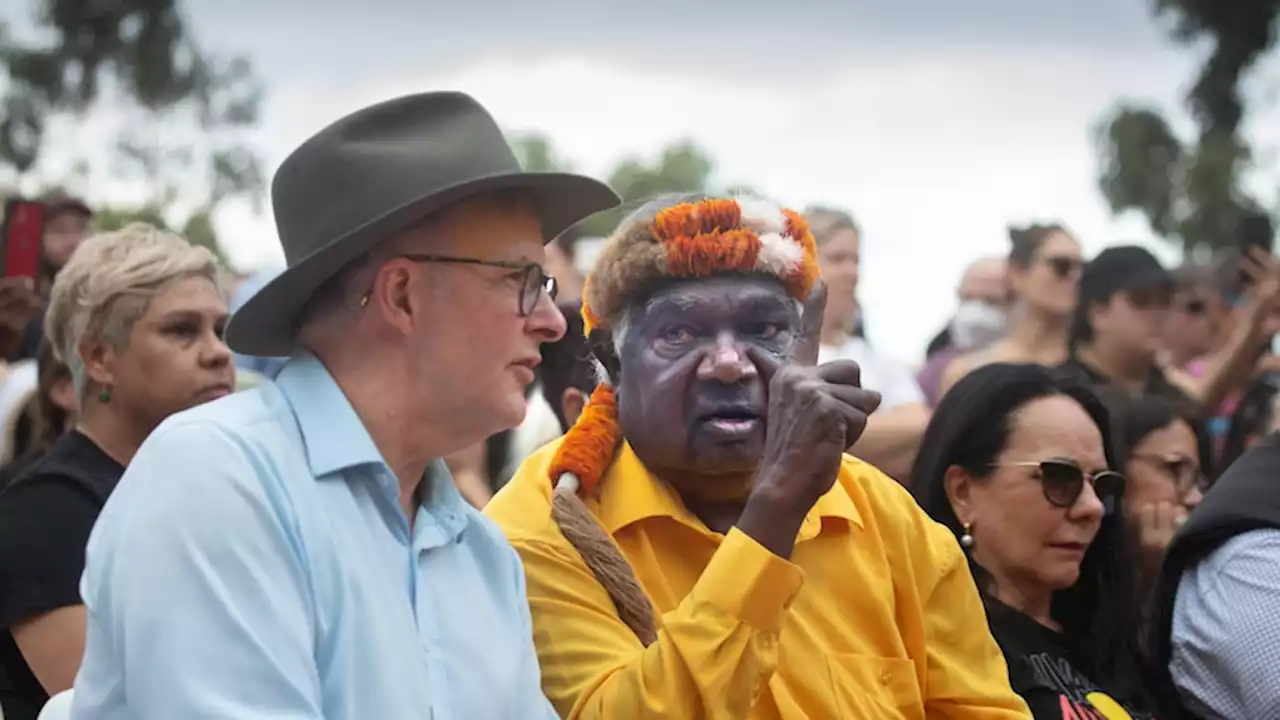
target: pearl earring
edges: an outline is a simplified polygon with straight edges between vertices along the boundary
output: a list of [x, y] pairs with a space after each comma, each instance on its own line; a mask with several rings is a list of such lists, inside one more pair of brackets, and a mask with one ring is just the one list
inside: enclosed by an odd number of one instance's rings
[[971, 533], [972, 524], [967, 522], [963, 524], [963, 530], [959, 540], [961, 546], [966, 549], [970, 549], [974, 543], [974, 539]]

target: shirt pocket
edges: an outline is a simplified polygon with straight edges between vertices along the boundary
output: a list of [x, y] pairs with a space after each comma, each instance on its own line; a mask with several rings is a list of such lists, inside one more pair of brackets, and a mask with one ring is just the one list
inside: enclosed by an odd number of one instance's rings
[[839, 718], [855, 718], [859, 720], [877, 720], [924, 719], [925, 715], [914, 663], [909, 659], [887, 658], [845, 653], [830, 653], [826, 658], [827, 671]]

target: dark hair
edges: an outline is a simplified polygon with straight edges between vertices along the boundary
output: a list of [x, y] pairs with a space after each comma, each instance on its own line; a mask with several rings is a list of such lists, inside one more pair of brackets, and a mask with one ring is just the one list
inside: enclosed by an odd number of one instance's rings
[[[1100, 429], [1109, 466], [1115, 467], [1107, 409], [1077, 374], [1044, 366], [998, 363], [984, 366], [966, 375], [942, 398], [925, 432], [911, 475], [910, 489], [924, 512], [959, 536], [963, 530], [947, 495], [944, 478], [949, 467], [960, 466], [976, 477], [987, 476], [1009, 439], [1013, 414], [1034, 400], [1062, 395], [1078, 402]], [[1107, 683], [1107, 690], [1132, 705], [1150, 707], [1143, 685], [1144, 667], [1138, 649], [1136, 566], [1132, 558], [1123, 512], [1123, 498], [1115, 498], [1111, 512], [1104, 516], [1099, 531], [1082, 560], [1079, 579], [1072, 587], [1054, 593], [1051, 614], [1061, 624], [1071, 662], [1087, 676]], [[984, 600], [991, 590], [991, 576], [969, 556], [969, 564]]]
[[542, 344], [541, 349], [542, 361], [537, 371], [543, 395], [555, 414], [560, 423], [562, 431], [567, 431], [570, 423], [564, 415], [562, 399], [566, 390], [572, 387], [589, 394], [596, 385], [595, 369], [591, 359], [591, 352], [583, 333], [584, 327], [581, 315], [581, 304], [577, 300], [559, 304], [559, 308], [566, 318], [567, 332], [558, 342]]
[[46, 339], [42, 338], [37, 355], [38, 383], [38, 392], [34, 402], [33, 415], [35, 428], [32, 447], [44, 452], [65, 432], [69, 418], [67, 411], [55, 403], [51, 394], [54, 385], [59, 382], [72, 380], [71, 372], [67, 366], [55, 358], [51, 343]]
[[[1149, 435], [1178, 421], [1186, 423], [1194, 432], [1200, 421], [1190, 413], [1190, 409], [1182, 407], [1166, 397], [1148, 394], [1134, 394], [1117, 388], [1105, 387], [1094, 387], [1099, 397], [1107, 408], [1111, 423], [1111, 436], [1117, 469], [1121, 469], [1130, 459], [1135, 448]], [[1210, 459], [1204, 456], [1197, 458], [1203, 467], [1208, 465]], [[1203, 448], [1197, 446], [1197, 455], [1203, 455]]]
[[1060, 224], [1054, 223], [1043, 225], [1034, 223], [1023, 227], [1009, 227], [1008, 232], [1011, 245], [1008, 261], [1010, 265], [1022, 268], [1029, 268], [1038, 252], [1050, 236], [1056, 233], [1067, 233], [1066, 229]]

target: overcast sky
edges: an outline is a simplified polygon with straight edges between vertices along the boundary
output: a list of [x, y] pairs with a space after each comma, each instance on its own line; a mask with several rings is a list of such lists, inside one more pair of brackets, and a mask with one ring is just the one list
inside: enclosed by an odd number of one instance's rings
[[[1137, 218], [1112, 219], [1097, 192], [1090, 128], [1113, 103], [1124, 97], [1170, 109], [1184, 127], [1180, 96], [1197, 69], [1200, 53], [1173, 45], [1143, 0], [970, 0], [893, 0], [844, 2], [730, 3], [719, 0], [592, 0], [528, 3], [469, 0], [461, 2], [203, 0], [191, 3], [194, 26], [208, 47], [249, 55], [271, 88], [263, 124], [254, 136], [272, 168], [306, 136], [349, 110], [396, 95], [433, 89], [460, 89], [474, 94], [510, 130], [544, 130], [579, 170], [601, 176], [624, 154], [649, 155], [676, 139], [693, 138], [713, 154], [722, 181], [745, 183], [797, 207], [818, 201], [850, 208], [865, 227], [862, 300], [874, 343], [913, 362], [954, 305], [954, 283], [969, 258], [1007, 251], [1007, 224], [1060, 219], [1077, 232], [1089, 253], [1121, 240], [1156, 245]], [[238, 207], [222, 213], [218, 226], [234, 261], [245, 266], [281, 262], [270, 216]], [[26, 6], [30, 0], [0, 0], [0, 8]], [[102, 142], [88, 132], [77, 132], [78, 142]], [[128, 190], [99, 188], [102, 197]], [[1177, 255], [1157, 247], [1170, 263]]]

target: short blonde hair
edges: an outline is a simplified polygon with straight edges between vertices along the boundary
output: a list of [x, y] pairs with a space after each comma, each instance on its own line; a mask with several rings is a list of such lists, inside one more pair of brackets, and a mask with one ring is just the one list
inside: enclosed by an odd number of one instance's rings
[[85, 399], [88, 385], [84, 359], [79, 353], [79, 345], [86, 338], [99, 339], [116, 348], [124, 348], [134, 324], [144, 315], [152, 298], [170, 283], [191, 277], [206, 277], [225, 293], [225, 276], [215, 256], [206, 248], [193, 245], [180, 236], [144, 223], [133, 223], [117, 231], [99, 234], [83, 241], [55, 279], [45, 320], [45, 333], [51, 343], [55, 357], [69, 367], [78, 397]]
[[831, 207], [814, 205], [806, 209], [804, 213], [804, 218], [808, 223], [817, 245], [822, 246], [842, 231], [851, 230], [861, 238], [861, 229], [857, 222], [849, 212]]

